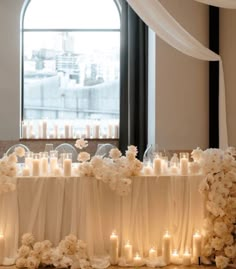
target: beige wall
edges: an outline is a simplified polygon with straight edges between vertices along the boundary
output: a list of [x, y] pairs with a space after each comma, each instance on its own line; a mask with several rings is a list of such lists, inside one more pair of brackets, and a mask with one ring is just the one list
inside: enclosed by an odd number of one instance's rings
[[0, 139], [6, 140], [19, 138], [20, 106], [20, 74], [19, 70], [20, 64], [20, 13], [22, 5], [25, 0], [0, 0], [0, 33], [1, 37], [0, 46]]
[[[208, 62], [200, 61], [184, 55], [168, 45], [157, 37], [156, 44], [156, 107], [156, 143], [161, 147], [168, 149], [192, 149], [198, 146], [204, 148], [208, 147]], [[161, 1], [166, 8], [176, 19], [182, 26], [201, 42], [205, 45], [208, 45], [208, 6], [193, 1], [185, 0], [165, 0]]]
[[225, 76], [226, 94], [226, 101], [227, 117], [228, 131], [229, 145], [236, 146], [236, 30], [235, 32], [236, 26], [236, 10], [221, 9], [220, 12], [220, 54], [222, 57], [224, 69]]

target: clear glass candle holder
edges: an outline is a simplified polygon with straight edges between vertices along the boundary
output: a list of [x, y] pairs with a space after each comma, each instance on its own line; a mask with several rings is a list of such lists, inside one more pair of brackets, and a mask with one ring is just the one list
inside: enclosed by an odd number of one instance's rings
[[33, 154], [32, 165], [32, 176], [39, 176], [40, 174], [40, 155], [39, 153], [35, 153]]
[[63, 166], [64, 176], [71, 176], [72, 164], [72, 153], [63, 153]]
[[48, 172], [48, 152], [40, 152], [40, 166], [41, 176], [47, 176]]
[[50, 151], [50, 170], [51, 174], [55, 174], [55, 169], [57, 168], [58, 164], [58, 151], [54, 150]]

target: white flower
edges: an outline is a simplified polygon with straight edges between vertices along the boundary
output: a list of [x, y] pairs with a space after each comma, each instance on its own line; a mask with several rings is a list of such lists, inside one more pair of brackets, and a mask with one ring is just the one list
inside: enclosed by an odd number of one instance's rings
[[33, 245], [35, 241], [34, 236], [30, 233], [27, 233], [23, 234], [23, 235], [21, 239], [22, 245], [32, 246]]
[[19, 268], [23, 268], [27, 267], [27, 259], [22, 257], [20, 259], [19, 257], [16, 261], [16, 267]]
[[88, 141], [87, 140], [83, 140], [85, 139], [83, 138], [76, 140], [75, 147], [81, 149], [86, 148], [88, 145]]
[[27, 268], [32, 269], [38, 268], [40, 263], [39, 259], [38, 259], [35, 257], [28, 257], [27, 260]]
[[227, 233], [228, 229], [227, 225], [225, 223], [221, 222], [215, 222], [214, 227], [214, 231], [216, 234], [216, 235], [221, 237], [223, 235]]
[[132, 161], [135, 160], [135, 153], [134, 152], [126, 151], [126, 157], [128, 161]]
[[46, 250], [51, 248], [52, 246], [52, 245], [51, 241], [47, 240], [43, 240], [45, 241], [42, 241], [43, 249]]
[[136, 156], [138, 152], [137, 147], [133, 145], [129, 145], [131, 146], [128, 146], [128, 151], [132, 153]]
[[25, 149], [22, 147], [16, 147], [15, 150], [16, 155], [20, 157], [24, 157], [25, 155]]
[[18, 253], [19, 257], [24, 258], [25, 258], [29, 255], [30, 251], [31, 250], [29, 246], [23, 245], [18, 249]]
[[47, 249], [49, 250], [44, 251], [41, 256], [41, 262], [46, 265], [48, 265], [52, 264], [52, 260], [51, 258], [52, 254], [52, 250], [51, 249]]
[[81, 162], [85, 162], [89, 160], [90, 158], [90, 154], [86, 152], [80, 152], [78, 155], [78, 156], [77, 160]]
[[191, 154], [192, 159], [197, 162], [200, 161], [200, 160], [202, 156], [203, 152], [198, 146], [197, 149], [193, 150]]
[[200, 164], [196, 161], [192, 162], [191, 163], [190, 161], [189, 166], [190, 173], [195, 174], [199, 173], [201, 169], [201, 168]]
[[227, 234], [223, 236], [223, 240], [226, 245], [232, 245], [234, 241], [233, 235], [229, 234]]
[[99, 168], [100, 167], [101, 168], [103, 164], [103, 158], [100, 156], [93, 156], [91, 160], [91, 165], [95, 168]]
[[13, 153], [8, 156], [8, 161], [11, 163], [16, 163], [17, 162], [17, 158], [16, 153]]
[[202, 249], [202, 255], [206, 257], [209, 257], [212, 253], [213, 249], [211, 245], [207, 244], [205, 244]]
[[232, 246], [228, 246], [224, 248], [225, 255], [230, 258], [235, 258], [236, 256], [236, 246], [234, 245], [230, 245]]
[[217, 237], [216, 237], [212, 238], [212, 240], [211, 244], [212, 244], [211, 246], [216, 250], [222, 250], [223, 246], [224, 246], [224, 242], [221, 238]]
[[216, 267], [220, 269], [223, 269], [227, 267], [229, 262], [229, 258], [225, 257], [221, 255], [220, 256], [216, 256], [215, 260], [216, 264]]
[[113, 160], [119, 159], [122, 154], [118, 148], [114, 148], [110, 150], [109, 155], [112, 159], [115, 159]]
[[33, 249], [35, 252], [35, 253], [40, 255], [42, 252], [44, 248], [44, 246], [42, 242], [36, 242], [33, 247]]
[[93, 170], [91, 164], [88, 162], [84, 162], [80, 164], [78, 168], [79, 175], [82, 176], [93, 176]]

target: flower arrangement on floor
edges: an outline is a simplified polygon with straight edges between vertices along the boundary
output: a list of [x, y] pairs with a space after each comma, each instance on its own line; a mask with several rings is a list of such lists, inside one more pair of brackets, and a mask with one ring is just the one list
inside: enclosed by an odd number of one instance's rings
[[205, 197], [206, 217], [204, 221], [203, 233], [204, 237], [202, 250], [202, 254], [209, 262], [212, 261], [216, 263], [217, 268], [224, 269], [230, 264], [236, 264], [236, 240], [235, 242], [236, 234], [236, 162], [234, 156], [234, 152], [230, 148], [224, 151], [219, 149], [208, 149], [204, 151], [198, 148], [191, 153], [193, 160], [199, 163], [205, 176], [200, 185], [200, 193]]
[[76, 268], [81, 268], [83, 269], [89, 266], [89, 263], [87, 259], [87, 251], [86, 244], [82, 240], [78, 240], [76, 236], [72, 234], [68, 235], [59, 243], [57, 247], [52, 247], [52, 243], [48, 240], [45, 240], [40, 242], [36, 242], [34, 237], [31, 233], [27, 233], [22, 236], [21, 242], [22, 244], [18, 251], [16, 262], [16, 268], [28, 268], [33, 269], [37, 268], [41, 266], [53, 266], [57, 268], [69, 268], [67, 267]]
[[20, 147], [16, 147], [13, 153], [12, 152], [9, 156], [5, 156], [1, 159], [0, 160], [0, 194], [8, 192], [14, 191], [16, 187], [13, 179], [17, 174], [17, 156], [22, 157], [25, 155], [25, 151], [24, 148]]
[[[110, 188], [120, 195], [125, 195], [129, 193], [131, 189], [131, 184], [132, 182], [131, 177], [140, 175], [143, 165], [141, 161], [136, 158], [138, 152], [136, 147], [132, 145], [128, 147], [124, 157], [118, 148], [112, 148], [109, 153], [110, 158], [99, 156], [93, 156], [90, 161], [90, 154], [84, 151], [79, 153], [77, 158], [79, 162], [78, 171], [79, 176], [89, 176], [94, 177], [98, 180], [108, 184]], [[81, 149], [88, 147], [88, 142], [83, 139], [77, 139], [74, 147]]]

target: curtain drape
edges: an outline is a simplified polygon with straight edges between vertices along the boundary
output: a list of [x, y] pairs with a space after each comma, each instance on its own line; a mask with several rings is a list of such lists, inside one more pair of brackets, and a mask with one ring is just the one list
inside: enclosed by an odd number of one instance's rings
[[124, 153], [127, 148], [127, 146], [132, 144], [137, 146], [139, 151], [138, 158], [142, 159], [145, 150], [147, 145], [147, 93], [148, 89], [147, 80], [148, 82], [147, 73], [148, 75], [147, 69], [148, 61], [147, 63], [148, 53], [148, 28], [132, 9], [125, 0], [120, 0], [121, 8], [121, 53], [120, 92], [121, 96], [120, 101], [120, 136], [119, 143], [121, 151]]
[[219, 69], [220, 68], [219, 86], [220, 84], [219, 93], [219, 148], [226, 148], [228, 145], [227, 129], [226, 118], [225, 95], [225, 89], [223, 73], [223, 66], [221, 61], [221, 57], [204, 46], [184, 29], [168, 12], [162, 5], [158, 0], [126, 0], [134, 10], [151, 29], [161, 38], [170, 45], [186, 55], [202, 60], [211, 61], [220, 61]]
[[195, 0], [195, 1], [210, 5], [218, 7], [233, 9], [236, 9], [236, 1], [234, 0]]

